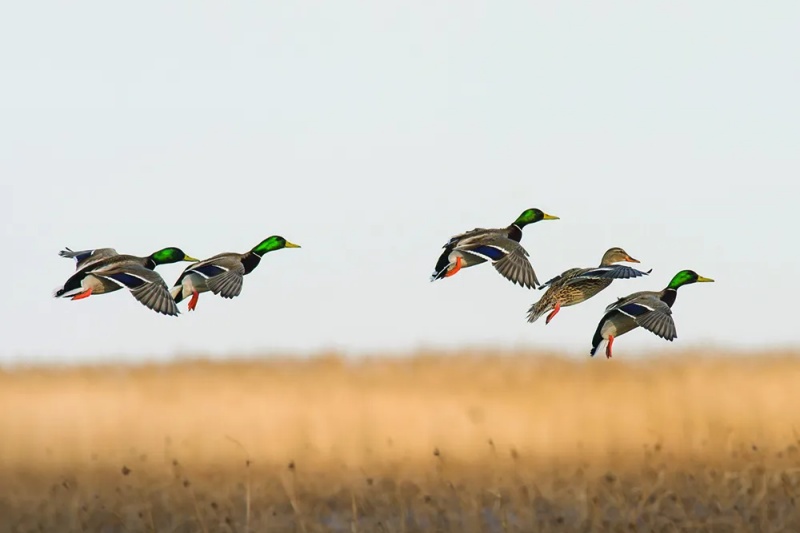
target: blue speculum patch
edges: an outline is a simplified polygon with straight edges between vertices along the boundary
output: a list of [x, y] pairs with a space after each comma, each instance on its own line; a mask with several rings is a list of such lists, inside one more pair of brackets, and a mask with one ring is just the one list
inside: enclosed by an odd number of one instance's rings
[[492, 261], [497, 261], [503, 258], [506, 254], [505, 252], [497, 248], [490, 246], [486, 245], [482, 245], [472, 249], [473, 252], [489, 257]]
[[619, 308], [626, 313], [633, 316], [639, 316], [645, 314], [651, 310], [639, 304], [635, 303], [629, 303]]
[[118, 273], [112, 274], [108, 276], [123, 284], [130, 289], [136, 288], [144, 284], [145, 280], [133, 275], [122, 272]]
[[199, 272], [208, 277], [213, 277], [222, 274], [226, 272], [226, 270], [218, 266], [211, 264], [203, 265], [199, 267], [191, 269], [194, 271]]

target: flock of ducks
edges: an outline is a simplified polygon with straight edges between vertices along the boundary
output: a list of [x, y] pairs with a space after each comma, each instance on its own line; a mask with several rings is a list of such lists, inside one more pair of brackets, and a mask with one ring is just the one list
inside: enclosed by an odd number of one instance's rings
[[[501, 275], [516, 284], [529, 288], [547, 289], [542, 297], [529, 308], [527, 320], [532, 323], [549, 311], [546, 320], [548, 325], [561, 308], [582, 303], [605, 289], [616, 279], [628, 279], [649, 275], [652, 270], [644, 272], [628, 266], [615, 264], [621, 262], [640, 263], [621, 248], [613, 247], [606, 251], [598, 267], [572, 268], [540, 285], [527, 253], [520, 243], [524, 226], [544, 220], [556, 220], [560, 218], [536, 209], [527, 209], [507, 227], [492, 229], [479, 228], [451, 237], [438, 260], [431, 281], [452, 277], [462, 269], [489, 261]], [[699, 282], [711, 282], [715, 280], [698, 275], [694, 270], [682, 270], [676, 274], [665, 288], [659, 292], [645, 291], [633, 293], [607, 306], [594, 334], [590, 353], [593, 357], [604, 344], [607, 358], [611, 358], [614, 339], [640, 326], [669, 342], [678, 337], [670, 308], [674, 305], [678, 289], [684, 285]]]
[[[76, 271], [53, 296], [75, 300], [86, 298], [92, 295], [109, 293], [124, 288], [129, 289], [134, 297], [145, 306], [157, 312], [173, 316], [179, 315], [177, 304], [187, 297], [192, 296], [187, 306], [190, 311], [195, 310], [200, 293], [209, 291], [225, 298], [234, 298], [240, 294], [243, 286], [243, 277], [253, 271], [266, 253], [286, 248], [301, 248], [280, 236], [270, 236], [245, 253], [222, 253], [201, 261], [185, 254], [180, 248], [172, 247], [165, 248], [145, 257], [119, 254], [112, 248], [102, 248], [78, 251], [62, 250], [59, 256], [76, 259]], [[173, 263], [187, 261], [192, 263], [182, 273], [170, 290], [162, 277], [154, 271], [156, 266]]]
[[[172, 316], [179, 315], [178, 303], [189, 297], [188, 310], [195, 310], [201, 292], [211, 292], [224, 298], [234, 298], [242, 292], [243, 278], [256, 268], [265, 254], [286, 248], [301, 248], [282, 237], [275, 235], [265, 239], [246, 253], [225, 252], [201, 261], [189, 256], [179, 248], [172, 247], [161, 249], [146, 257], [118, 254], [113, 247], [76, 251], [67, 248], [58, 255], [76, 260], [76, 270], [53, 296], [76, 300], [125, 288], [141, 303], [153, 311]], [[529, 254], [520, 243], [524, 226], [541, 221], [560, 219], [537, 209], [527, 209], [507, 227], [494, 229], [478, 228], [450, 237], [436, 264], [431, 281], [452, 277], [462, 269], [488, 262], [504, 277], [516, 284], [531, 289], [547, 289], [542, 297], [529, 308], [527, 319], [531, 324], [548, 312], [547, 325], [561, 309], [586, 301], [608, 287], [616, 279], [630, 279], [649, 275], [652, 269], [646, 272], [617, 263], [623, 262], [640, 263], [621, 248], [613, 246], [604, 253], [599, 266], [569, 269], [544, 283], [540, 283], [528, 258]], [[611, 358], [614, 339], [640, 326], [669, 342], [678, 337], [671, 311], [679, 288], [690, 283], [714, 281], [688, 269], [677, 273], [663, 290], [657, 292], [645, 291], [633, 293], [609, 305], [599, 323], [592, 340], [592, 357], [605, 344], [606, 358]], [[190, 262], [170, 289], [156, 270], [157, 266], [183, 261]]]

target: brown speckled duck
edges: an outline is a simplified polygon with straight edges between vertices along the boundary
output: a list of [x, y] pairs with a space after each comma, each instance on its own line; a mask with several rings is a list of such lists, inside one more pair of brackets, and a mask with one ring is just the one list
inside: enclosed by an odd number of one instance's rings
[[651, 271], [643, 272], [628, 266], [614, 264], [620, 262], [640, 263], [619, 247], [612, 247], [605, 252], [598, 267], [588, 268], [572, 268], [541, 285], [539, 289], [547, 288], [545, 294], [535, 303], [531, 306], [528, 312], [528, 322], [534, 322], [545, 313], [552, 310], [546, 319], [546, 325], [550, 322], [562, 307], [572, 306], [586, 301], [608, 287], [616, 279], [628, 279], [648, 275]]

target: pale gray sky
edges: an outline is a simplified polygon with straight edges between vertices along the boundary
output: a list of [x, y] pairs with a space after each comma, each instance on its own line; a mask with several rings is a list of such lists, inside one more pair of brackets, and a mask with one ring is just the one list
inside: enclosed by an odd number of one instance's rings
[[[139, 360], [185, 354], [217, 356], [291, 350], [341, 349], [353, 352], [476, 345], [562, 349], [587, 358], [593, 332], [606, 304], [629, 292], [662, 288], [676, 271], [689, 267], [718, 282], [682, 288], [674, 312], [679, 337], [673, 346], [642, 330], [629, 333], [614, 345], [618, 358], [706, 343], [735, 347], [800, 344], [796, 305], [800, 267], [795, 220], [800, 159], [800, 4], [793, 2], [341, 2], [324, 3], [162, 2], [12, 2], [0, 18], [0, 209], [6, 290], [0, 305], [0, 362]], [[75, 268], [58, 250], [109, 246], [140, 256], [173, 244], [198, 257], [247, 250], [269, 234], [280, 234], [304, 248], [273, 253], [246, 279], [242, 295], [233, 301], [202, 294], [196, 311], [172, 319], [149, 311], [123, 291], [72, 302], [50, 296]], [[528, 227], [522, 240], [542, 281], [570, 267], [595, 265], [608, 246], [621, 246], [654, 272], [643, 280], [619, 281], [587, 303], [562, 310], [551, 324], [525, 322], [526, 308], [543, 294], [510, 284], [486, 264], [433, 284], [428, 281], [442, 245], [452, 234], [478, 226], [504, 226], [530, 206], [562, 217]], [[186, 264], [157, 268], [170, 285]]]

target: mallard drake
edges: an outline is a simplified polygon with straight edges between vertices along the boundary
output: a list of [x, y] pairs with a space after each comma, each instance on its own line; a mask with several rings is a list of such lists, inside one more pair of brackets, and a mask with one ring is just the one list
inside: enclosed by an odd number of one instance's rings
[[713, 279], [703, 277], [691, 270], [682, 270], [675, 275], [666, 288], [659, 292], [649, 291], [636, 292], [618, 300], [607, 307], [604, 315], [598, 325], [592, 341], [592, 348], [589, 355], [594, 356], [602, 343], [607, 341], [606, 350], [607, 359], [612, 357], [612, 345], [615, 338], [628, 332], [640, 326], [662, 338], [672, 342], [677, 337], [676, 328], [672, 317], [671, 308], [674, 304], [677, 294], [677, 290], [682, 286], [698, 282], [713, 282]]
[[527, 225], [543, 220], [556, 220], [560, 217], [547, 214], [538, 209], [527, 209], [508, 227], [495, 229], [477, 228], [454, 236], [443, 246], [444, 250], [437, 262], [431, 281], [441, 279], [455, 275], [460, 269], [491, 261], [497, 271], [513, 283], [532, 289], [539, 283], [534, 270], [528, 259], [529, 254], [521, 245], [522, 229]]
[[186, 268], [175, 283], [170, 292], [176, 304], [188, 296], [192, 296], [187, 308], [191, 311], [195, 309], [201, 292], [210, 291], [225, 298], [234, 298], [240, 294], [243, 284], [243, 276], [253, 271], [259, 264], [263, 255], [269, 252], [285, 248], [300, 248], [300, 246], [292, 243], [280, 236], [271, 236], [264, 240], [249, 251], [244, 253], [222, 253], [193, 264]]
[[644, 272], [628, 266], [613, 264], [619, 262], [640, 263], [619, 247], [612, 247], [605, 252], [598, 267], [588, 268], [571, 268], [541, 285], [539, 289], [548, 288], [543, 296], [531, 306], [528, 312], [528, 322], [533, 323], [546, 312], [552, 310], [546, 319], [546, 325], [550, 322], [562, 307], [572, 306], [585, 301], [594, 296], [609, 286], [614, 279], [628, 279], [648, 275], [650, 271]]
[[[163, 279], [152, 269], [158, 265], [174, 263], [180, 261], [198, 261], [176, 248], [165, 248], [146, 257], [119, 254], [106, 252], [114, 249], [97, 249], [105, 252], [93, 254], [91, 250], [76, 252], [67, 249], [66, 253], [75, 258], [80, 268], [67, 281], [62, 287], [55, 291], [54, 296], [76, 300], [86, 298], [93, 294], [103, 294], [112, 292], [126, 287], [140, 303], [157, 312], [174, 316], [178, 314], [178, 310]], [[62, 256], [71, 257], [62, 252]]]

